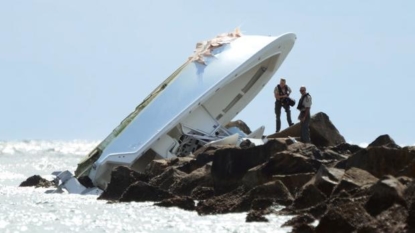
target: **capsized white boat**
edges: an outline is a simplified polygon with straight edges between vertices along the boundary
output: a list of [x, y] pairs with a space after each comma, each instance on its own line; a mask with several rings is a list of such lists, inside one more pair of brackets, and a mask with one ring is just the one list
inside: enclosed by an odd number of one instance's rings
[[[142, 172], [148, 163], [155, 159], [187, 155], [206, 144], [237, 144], [248, 138], [257, 145], [263, 143], [262, 138], [264, 131], [263, 125], [248, 136], [234, 128], [228, 129], [224, 128], [260, 91], [273, 76], [291, 50], [296, 40], [295, 34], [289, 33], [277, 37], [269, 36], [241, 35], [238, 29], [233, 32], [223, 34], [211, 40], [198, 43], [194, 55], [163, 82], [129, 115], [78, 165], [74, 176], [68, 170], [61, 173], [56, 172], [57, 177], [55, 181], [59, 184], [60, 189], [66, 189], [69, 193], [96, 194], [105, 189], [110, 181], [111, 170], [115, 167], [121, 165], [128, 166], [134, 170]], [[96, 188], [88, 189], [81, 185], [76, 178], [88, 176]]]

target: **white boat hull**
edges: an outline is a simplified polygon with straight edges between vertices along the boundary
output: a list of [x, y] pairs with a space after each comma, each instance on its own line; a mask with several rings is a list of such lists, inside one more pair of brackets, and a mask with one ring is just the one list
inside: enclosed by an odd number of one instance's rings
[[[110, 173], [115, 166], [123, 165], [128, 166], [138, 171], [142, 171], [149, 162], [157, 158], [168, 158], [192, 152], [199, 146], [215, 140], [224, 141], [230, 140], [225, 138], [231, 135], [223, 126], [228, 123], [254, 98], [273, 76], [292, 48], [296, 38], [295, 34], [289, 33], [278, 37], [258, 36], [243, 36], [212, 51], [213, 56], [204, 57], [205, 65], [194, 61], [187, 62], [168, 78], [154, 91], [92, 152], [87, 159], [94, 162], [86, 166], [78, 169], [76, 173], [77, 177], [87, 175], [98, 188], [105, 189], [110, 180]], [[263, 127], [253, 135], [258, 141], [263, 131]]]

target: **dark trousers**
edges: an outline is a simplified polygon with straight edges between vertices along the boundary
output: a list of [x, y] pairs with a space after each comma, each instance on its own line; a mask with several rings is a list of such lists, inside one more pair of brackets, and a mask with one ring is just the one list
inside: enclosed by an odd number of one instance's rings
[[[308, 114], [304, 121], [302, 121], [300, 122], [301, 132], [301, 141], [304, 143], [311, 143], [309, 128], [310, 120], [310, 114]], [[305, 114], [305, 113], [303, 110], [300, 114], [299, 119], [302, 119]]]
[[275, 107], [276, 121], [276, 132], [279, 132], [281, 128], [281, 119], [280, 121], [281, 113], [281, 108], [282, 106], [285, 110], [287, 117], [287, 121], [289, 126], [293, 125], [291, 118], [291, 114], [290, 107], [288, 104], [282, 104], [280, 100], [279, 102], [278, 99], [275, 103]]

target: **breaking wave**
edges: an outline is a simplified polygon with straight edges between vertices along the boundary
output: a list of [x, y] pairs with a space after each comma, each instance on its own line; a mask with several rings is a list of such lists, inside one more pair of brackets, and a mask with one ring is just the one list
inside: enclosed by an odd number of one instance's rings
[[90, 152], [93, 148], [99, 144], [99, 141], [74, 140], [68, 141], [63, 141], [55, 140], [50, 141], [42, 140], [24, 140], [20, 141], [0, 141], [0, 154], [29, 154], [50, 153], [72, 154], [75, 155], [85, 155]]

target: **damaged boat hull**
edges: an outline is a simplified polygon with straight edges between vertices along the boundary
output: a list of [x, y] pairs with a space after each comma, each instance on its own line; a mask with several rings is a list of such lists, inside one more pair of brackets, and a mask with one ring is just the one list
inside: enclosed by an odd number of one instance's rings
[[[153, 160], [159, 158], [169, 158], [179, 155], [187, 155], [202, 145], [216, 141], [233, 141], [236, 137], [222, 127], [230, 122], [260, 91], [272, 77], [285, 59], [295, 43], [296, 35], [289, 33], [278, 37], [264, 36], [242, 36], [220, 46], [214, 46], [209, 55], [203, 56], [203, 62], [189, 60], [169, 77], [155, 90], [128, 116], [120, 124], [114, 131], [89, 154], [85, 160], [79, 164], [75, 173], [75, 177], [89, 176], [93, 184], [101, 189], [105, 189], [110, 180], [110, 175], [113, 168], [120, 165], [128, 166], [137, 171], [143, 171], [146, 165]], [[255, 131], [257, 138], [263, 134], [263, 127]], [[244, 136], [238, 135], [239, 140]]]

